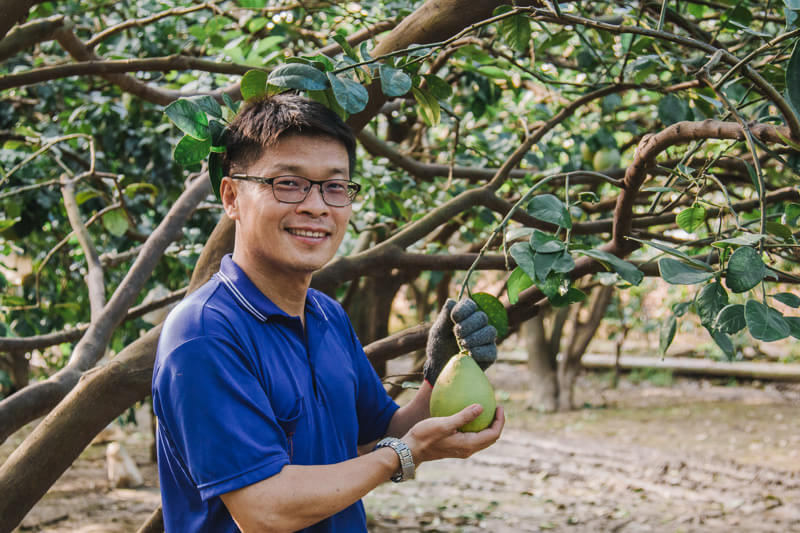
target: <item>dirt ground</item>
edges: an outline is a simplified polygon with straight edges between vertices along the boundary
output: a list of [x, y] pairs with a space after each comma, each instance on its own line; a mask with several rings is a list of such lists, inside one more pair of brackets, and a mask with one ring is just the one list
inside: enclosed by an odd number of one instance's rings
[[[522, 364], [499, 363], [488, 371], [509, 418], [499, 443], [467, 460], [446, 460], [422, 465], [415, 482], [383, 485], [364, 498], [372, 533], [412, 531], [441, 532], [568, 532], [729, 532], [800, 532], [800, 416], [800, 385], [726, 383], [679, 379], [664, 374], [636, 375], [622, 380], [617, 389], [611, 389], [609, 375], [591, 373], [580, 378], [576, 400], [584, 407], [571, 413], [543, 414], [527, 409], [527, 368]], [[123, 441], [144, 474], [145, 486], [134, 489], [110, 489], [105, 476], [105, 444], [91, 445], [24, 520], [18, 531], [103, 533], [135, 531], [159, 503], [156, 467], [149, 460], [149, 423], [141, 418], [139, 428], [127, 425]], [[17, 435], [0, 447], [0, 460], [5, 458], [19, 439]]]

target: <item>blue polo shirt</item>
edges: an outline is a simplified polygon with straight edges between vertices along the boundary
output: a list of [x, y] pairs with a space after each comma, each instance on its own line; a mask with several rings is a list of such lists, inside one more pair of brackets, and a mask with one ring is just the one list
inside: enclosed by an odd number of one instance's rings
[[[318, 465], [338, 463], [357, 456], [357, 445], [383, 437], [396, 408], [366, 357], [346, 315], [339, 303], [311, 288], [306, 295], [305, 331], [299, 318], [289, 316], [263, 295], [229, 256], [224, 257], [219, 272], [179, 304], [167, 317], [158, 344], [152, 387], [153, 407], [159, 423], [156, 437], [164, 521], [167, 532], [232, 532], [239, 531], [219, 496], [273, 476], [287, 464]], [[303, 531], [316, 532], [343, 532], [366, 531], [366, 519], [361, 501]]]

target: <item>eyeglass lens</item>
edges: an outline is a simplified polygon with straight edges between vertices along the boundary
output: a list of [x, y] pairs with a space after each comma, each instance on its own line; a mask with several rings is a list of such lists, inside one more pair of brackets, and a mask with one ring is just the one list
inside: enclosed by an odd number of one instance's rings
[[[308, 195], [312, 185], [310, 181], [301, 177], [288, 176], [275, 178], [272, 183], [274, 194], [277, 200], [289, 203], [301, 203]], [[342, 207], [350, 204], [357, 193], [357, 188], [353, 183], [347, 180], [334, 179], [321, 182], [320, 187], [323, 201], [332, 206]]]

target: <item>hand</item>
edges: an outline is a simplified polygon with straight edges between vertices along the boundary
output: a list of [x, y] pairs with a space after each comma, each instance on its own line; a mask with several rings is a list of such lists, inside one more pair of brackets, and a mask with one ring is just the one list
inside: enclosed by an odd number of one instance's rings
[[495, 328], [488, 324], [488, 317], [471, 298], [465, 298], [458, 302], [448, 298], [430, 330], [426, 350], [427, 357], [423, 371], [424, 377], [433, 386], [439, 374], [451, 357], [460, 351], [459, 344], [468, 351], [483, 370], [489, 367], [497, 358], [497, 352], [495, 341], [497, 333]]
[[484, 408], [478, 404], [474, 404], [453, 415], [446, 417], [434, 417], [423, 420], [414, 425], [402, 439], [411, 450], [414, 462], [417, 466], [426, 461], [447, 458], [466, 458], [496, 442], [500, 436], [505, 420], [502, 406], [497, 407], [493, 423], [487, 428], [479, 432], [459, 432], [458, 428], [478, 417]]

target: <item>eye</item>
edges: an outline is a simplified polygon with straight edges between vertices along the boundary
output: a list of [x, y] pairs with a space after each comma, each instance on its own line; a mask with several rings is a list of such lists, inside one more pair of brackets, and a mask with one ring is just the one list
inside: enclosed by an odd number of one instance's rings
[[301, 178], [289, 176], [285, 177], [278, 178], [273, 181], [273, 186], [279, 188], [283, 190], [299, 190], [307, 187], [307, 182]]
[[324, 187], [326, 192], [339, 194], [346, 192], [347, 188], [347, 182], [344, 180], [329, 180], [324, 183]]

